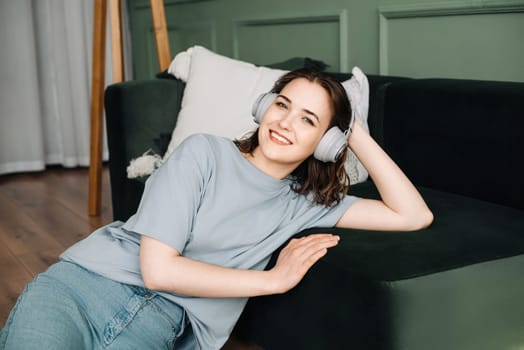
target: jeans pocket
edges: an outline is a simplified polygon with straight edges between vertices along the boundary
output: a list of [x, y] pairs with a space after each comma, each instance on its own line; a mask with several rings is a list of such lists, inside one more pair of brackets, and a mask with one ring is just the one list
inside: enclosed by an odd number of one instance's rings
[[153, 292], [140, 287], [132, 286], [128, 288], [132, 291], [127, 301], [114, 311], [113, 315], [104, 327], [102, 343], [105, 348], [126, 349], [173, 349], [173, 345], [183, 329], [185, 318], [183, 309], [175, 304], [171, 303], [166, 303], [165, 299]]
[[168, 341], [168, 348], [173, 349], [176, 342], [181, 336], [184, 332], [189, 322], [185, 310], [181, 307], [171, 302], [166, 300], [162, 296], [158, 296], [152, 300], [152, 309], [154, 309], [158, 316], [160, 316], [165, 322], [170, 324], [172, 332], [170, 337]]
[[137, 295], [132, 295], [127, 304], [127, 305], [119, 309], [105, 327], [104, 332], [104, 336], [103, 340], [105, 346], [109, 346], [131, 322], [139, 311], [149, 301]]

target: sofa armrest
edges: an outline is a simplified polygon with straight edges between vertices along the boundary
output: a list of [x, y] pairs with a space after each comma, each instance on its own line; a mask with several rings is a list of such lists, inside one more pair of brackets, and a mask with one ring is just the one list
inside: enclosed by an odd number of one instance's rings
[[112, 85], [107, 88], [105, 94], [106, 123], [109, 153], [109, 165], [113, 212], [114, 219], [124, 221], [136, 211], [143, 191], [143, 183], [134, 179], [128, 179], [126, 169], [131, 159], [136, 158], [155, 146], [155, 140], [164, 135], [170, 136], [175, 126], [181, 102], [185, 83], [175, 79], [154, 79], [141, 81], [131, 81]]

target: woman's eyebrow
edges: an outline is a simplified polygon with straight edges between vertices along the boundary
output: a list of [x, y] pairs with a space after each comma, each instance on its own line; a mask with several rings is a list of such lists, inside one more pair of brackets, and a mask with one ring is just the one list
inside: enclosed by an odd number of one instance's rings
[[[307, 109], [303, 109], [304, 112], [314, 117], [320, 124], [320, 118], [313, 112]], [[277, 96], [280, 97], [287, 101], [288, 103], [292, 104], [292, 102], [287, 96], [280, 94]]]
[[305, 113], [306, 113], [312, 116], [317, 119], [318, 123], [320, 123], [320, 119], [319, 118], [316, 114], [309, 110], [305, 109], [303, 109]]
[[287, 96], [280, 94], [277, 96], [280, 97], [284, 99], [289, 103], [293, 103], [292, 102]]

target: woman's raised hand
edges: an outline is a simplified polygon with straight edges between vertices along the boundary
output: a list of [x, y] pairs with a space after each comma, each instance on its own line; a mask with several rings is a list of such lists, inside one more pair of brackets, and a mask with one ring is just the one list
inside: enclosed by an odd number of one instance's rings
[[275, 266], [269, 272], [271, 273], [275, 283], [277, 293], [284, 293], [296, 286], [302, 279], [309, 269], [321, 258], [327, 254], [328, 249], [337, 245], [339, 241], [339, 236], [330, 234], [314, 234], [300, 238], [292, 239], [289, 243], [280, 253]]

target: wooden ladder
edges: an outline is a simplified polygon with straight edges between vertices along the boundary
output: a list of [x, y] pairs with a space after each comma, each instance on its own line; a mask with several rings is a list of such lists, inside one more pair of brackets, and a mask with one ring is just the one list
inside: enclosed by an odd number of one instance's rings
[[[94, 0], [94, 7], [92, 74], [91, 105], [90, 148], [89, 179], [88, 206], [88, 215], [95, 216], [100, 215], [101, 198], [102, 158], [103, 136], [104, 85], [105, 75], [105, 51], [107, 0]], [[111, 34], [113, 75], [114, 83], [122, 82], [124, 78], [124, 67], [122, 37], [121, 0], [109, 0]], [[164, 6], [163, 0], [150, 0], [151, 9], [158, 60], [160, 71], [167, 69], [171, 60]]]

